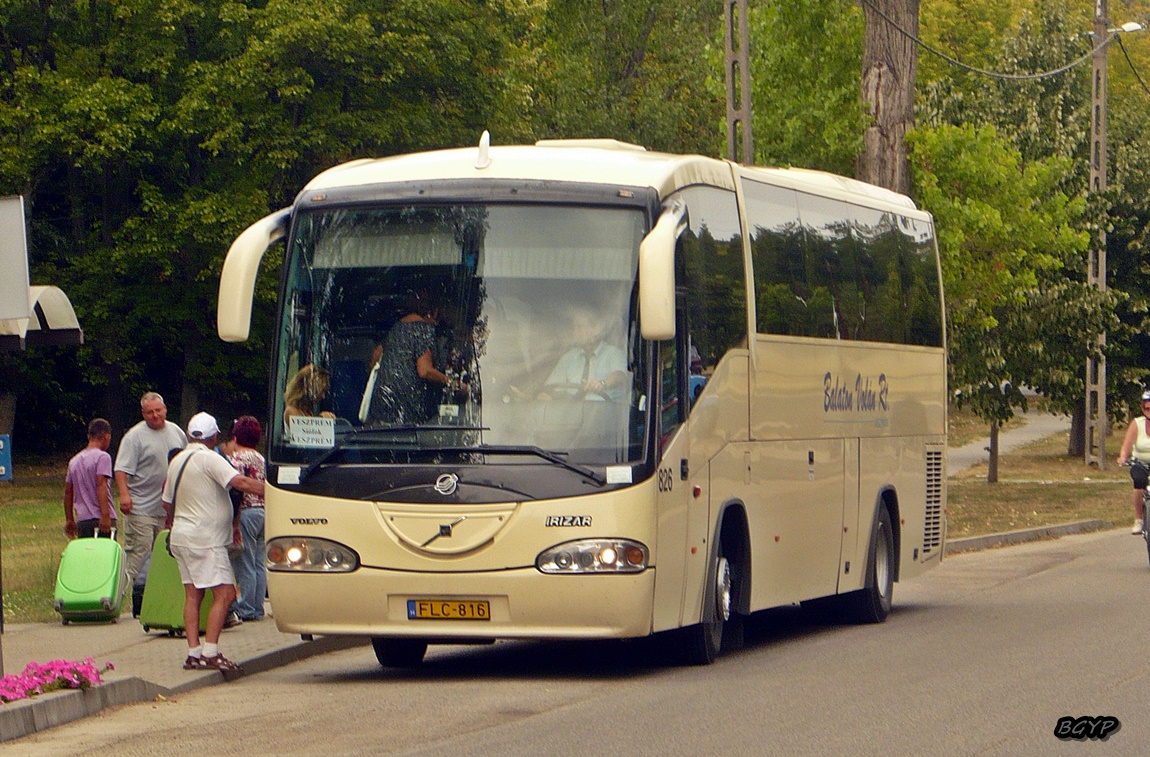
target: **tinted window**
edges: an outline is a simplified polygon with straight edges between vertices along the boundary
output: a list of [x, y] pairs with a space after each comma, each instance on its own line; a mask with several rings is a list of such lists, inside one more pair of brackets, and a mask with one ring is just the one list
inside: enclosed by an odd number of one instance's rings
[[737, 203], [734, 193], [710, 187], [691, 187], [679, 193], [688, 207], [688, 227], [679, 238], [677, 284], [685, 298], [688, 338], [682, 348], [694, 375], [710, 376], [718, 362], [730, 348], [746, 345], [746, 281]]
[[766, 333], [938, 346], [942, 344], [941, 309], [933, 230], [926, 222], [893, 213], [753, 182], [746, 182], [746, 200], [752, 236], [758, 331]]

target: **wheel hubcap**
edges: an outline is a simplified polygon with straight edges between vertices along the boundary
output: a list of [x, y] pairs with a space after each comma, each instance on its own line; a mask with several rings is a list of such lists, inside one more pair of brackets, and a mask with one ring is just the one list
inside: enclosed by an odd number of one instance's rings
[[725, 623], [730, 618], [731, 596], [731, 574], [729, 562], [725, 557], [720, 557], [717, 571], [715, 593], [717, 619]]
[[889, 594], [891, 573], [890, 554], [890, 539], [886, 528], [880, 528], [875, 559], [875, 579], [876, 589], [880, 595], [885, 598]]

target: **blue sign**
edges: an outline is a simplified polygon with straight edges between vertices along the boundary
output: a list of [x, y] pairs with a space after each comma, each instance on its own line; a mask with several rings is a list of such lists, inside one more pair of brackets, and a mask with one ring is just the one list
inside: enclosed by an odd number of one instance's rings
[[10, 439], [9, 435], [0, 435], [0, 481], [9, 481], [13, 479], [12, 466], [12, 457]]

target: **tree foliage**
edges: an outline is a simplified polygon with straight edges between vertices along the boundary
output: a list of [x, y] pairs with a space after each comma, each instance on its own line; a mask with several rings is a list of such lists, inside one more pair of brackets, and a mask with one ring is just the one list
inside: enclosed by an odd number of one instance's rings
[[1028, 162], [992, 125], [978, 128], [968, 125], [916, 130], [910, 137], [915, 178], [922, 203], [935, 214], [947, 297], [952, 385], [961, 400], [989, 422], [1000, 423], [1010, 418], [1015, 405], [1026, 403], [1019, 390], [1025, 384], [1051, 397], [1061, 410], [1084, 395], [1083, 379], [1077, 369], [1097, 334], [1112, 326], [1113, 298], [1066, 274], [1067, 270], [1084, 269], [1089, 236], [1080, 226], [1086, 207], [1083, 197], [1070, 198], [1062, 190], [1068, 162], [1060, 157]]
[[[290, 201], [311, 175], [343, 160], [473, 143], [486, 127], [498, 144], [550, 137], [612, 137], [674, 152], [723, 153], [722, 4], [705, 0], [670, 5], [649, 0], [337, 0], [317, 6], [201, 0], [93, 0], [87, 3], [10, 0], [0, 3], [0, 193], [27, 196], [33, 280], [67, 290], [87, 337], [83, 348], [2, 356], [0, 392], [18, 390], [21, 400], [16, 440], [23, 450], [74, 446], [87, 415], [103, 414], [119, 428], [138, 419], [135, 400], [145, 388], [164, 392], [175, 418], [204, 409], [223, 415], [264, 410], [270, 321], [280, 265], [275, 249], [259, 277], [251, 341], [225, 345], [214, 334], [216, 281], [228, 243], [249, 223]], [[918, 200], [936, 215], [944, 246], [956, 386], [1001, 386], [1000, 378], [1026, 382], [1072, 405], [1081, 383], [1083, 340], [1112, 301], [1122, 319], [1109, 329], [1110, 378], [1124, 392], [1150, 378], [1150, 307], [1144, 291], [1150, 172], [1144, 159], [1150, 100], [1116, 46], [1111, 48], [1111, 191], [1084, 209], [1090, 96], [1087, 65], [1055, 79], [1023, 84], [996, 81], [919, 54]], [[852, 175], [866, 121], [859, 95], [864, 24], [861, 6], [851, 0], [770, 3], [751, 1], [749, 22], [756, 163], [810, 167]], [[1019, 72], [1054, 68], [1088, 50], [1091, 8], [1063, 0], [921, 0], [920, 32], [928, 42], [978, 67]], [[1083, 233], [1101, 229], [1105, 218], [1114, 300], [1099, 301], [1084, 284]], [[1148, 18], [1150, 0], [1110, 1], [1113, 23]], [[1125, 38], [1134, 65], [1150, 66], [1150, 33]]]
[[859, 93], [862, 62], [863, 16], [858, 4], [849, 0], [817, 0], [799, 3], [759, 3], [750, 11], [754, 137], [756, 162], [765, 165], [790, 165], [853, 175], [855, 159], [861, 148], [866, 119]]

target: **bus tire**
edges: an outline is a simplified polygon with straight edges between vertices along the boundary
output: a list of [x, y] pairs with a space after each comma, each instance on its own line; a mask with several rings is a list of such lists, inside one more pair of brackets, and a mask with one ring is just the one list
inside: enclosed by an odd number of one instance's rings
[[371, 641], [374, 652], [380, 665], [385, 668], [405, 668], [419, 666], [425, 655], [428, 645], [427, 641], [420, 639], [372, 637]]
[[684, 629], [685, 642], [683, 649], [686, 664], [705, 665], [710, 664], [721, 654], [725, 647], [730, 648], [742, 641], [740, 618], [733, 611], [733, 592], [738, 580], [738, 565], [730, 560], [724, 549], [723, 541], [720, 537], [709, 573], [702, 623]]
[[891, 610], [895, 567], [895, 543], [891, 518], [887, 505], [881, 505], [872, 532], [867, 561], [867, 570], [864, 588], [848, 595], [847, 609], [850, 619], [858, 623], [879, 623], [885, 620]]

